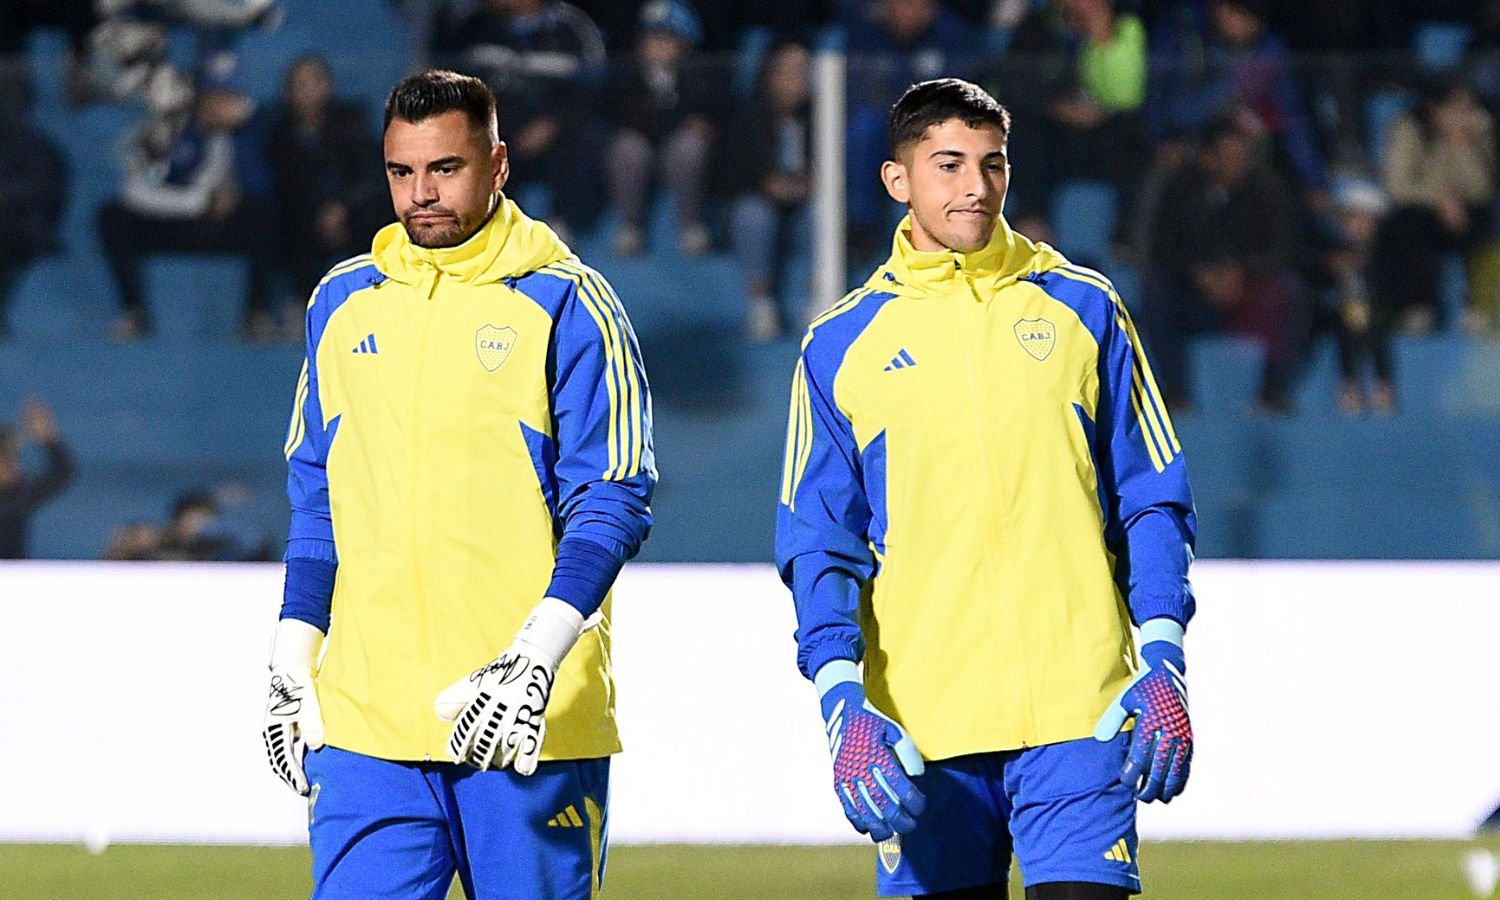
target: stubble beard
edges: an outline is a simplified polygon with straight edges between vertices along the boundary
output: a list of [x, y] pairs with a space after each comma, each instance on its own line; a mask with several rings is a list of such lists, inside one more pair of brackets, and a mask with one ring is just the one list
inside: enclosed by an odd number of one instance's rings
[[493, 217], [499, 206], [499, 196], [492, 197], [484, 216], [470, 227], [466, 227], [461, 217], [456, 217], [451, 224], [439, 226], [429, 226], [420, 231], [411, 224], [409, 216], [402, 219], [402, 224], [413, 244], [426, 249], [444, 249], [461, 245], [478, 233]]

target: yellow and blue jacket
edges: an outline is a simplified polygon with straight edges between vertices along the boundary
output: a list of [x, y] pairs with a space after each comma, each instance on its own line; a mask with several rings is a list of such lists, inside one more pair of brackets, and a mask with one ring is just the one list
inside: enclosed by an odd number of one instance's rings
[[989, 246], [971, 253], [917, 251], [905, 222], [897, 229], [892, 256], [867, 282], [811, 324], [795, 369], [776, 534], [777, 562], [796, 604], [799, 667], [809, 678], [830, 659], [862, 660], [869, 701], [904, 726], [929, 760], [1082, 739], [1130, 678], [1135, 664], [1130, 624], [1165, 615], [1186, 624], [1195, 606], [1187, 575], [1195, 537], [1195, 516], [1181, 448], [1126, 310], [1107, 279], [1010, 230], [1002, 220]]
[[[432, 703], [439, 691], [503, 651], [548, 588], [561, 538], [589, 540], [621, 561], [636, 553], [650, 526], [649, 500], [656, 480], [648, 387], [636, 339], [619, 300], [601, 275], [580, 263], [551, 230], [504, 199], [492, 220], [467, 243], [431, 250], [413, 245], [400, 223], [387, 226], [375, 236], [372, 253], [335, 266], [313, 293], [307, 312], [307, 351], [286, 446], [292, 518], [286, 557], [337, 562], [326, 648], [316, 679], [329, 745], [381, 758], [403, 760], [445, 759], [449, 725], [435, 717]], [[549, 707], [544, 759], [594, 758], [618, 751], [610, 663], [608, 599], [599, 626], [585, 633], [560, 668]]]

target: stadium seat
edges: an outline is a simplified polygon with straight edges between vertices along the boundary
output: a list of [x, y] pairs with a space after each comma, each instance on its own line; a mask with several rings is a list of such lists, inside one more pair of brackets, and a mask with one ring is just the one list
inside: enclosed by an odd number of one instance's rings
[[226, 340], [236, 335], [244, 312], [248, 265], [244, 258], [236, 255], [203, 255], [163, 254], [149, 258], [145, 266], [146, 297], [159, 339]]
[[1412, 102], [1409, 94], [1403, 91], [1389, 89], [1373, 90], [1365, 99], [1366, 153], [1372, 167], [1378, 169], [1383, 162], [1387, 134], [1394, 120], [1408, 109]]
[[1207, 336], [1194, 339], [1189, 349], [1189, 376], [1196, 406], [1206, 414], [1237, 414], [1253, 408], [1257, 400], [1264, 354], [1260, 343], [1250, 339], [1227, 336]]
[[1115, 190], [1107, 181], [1075, 180], [1064, 183], [1054, 194], [1051, 213], [1051, 224], [1058, 241], [1058, 248], [1071, 259], [1083, 265], [1098, 268], [1108, 268], [1117, 212]]
[[765, 54], [770, 50], [775, 38], [773, 30], [768, 27], [759, 26], [746, 29], [741, 36], [733, 69], [732, 89], [735, 96], [742, 99], [752, 97]]
[[1462, 64], [1467, 49], [1474, 36], [1474, 27], [1468, 24], [1453, 22], [1426, 22], [1418, 25], [1413, 33], [1412, 48], [1420, 65], [1431, 72], [1442, 72], [1454, 70]]

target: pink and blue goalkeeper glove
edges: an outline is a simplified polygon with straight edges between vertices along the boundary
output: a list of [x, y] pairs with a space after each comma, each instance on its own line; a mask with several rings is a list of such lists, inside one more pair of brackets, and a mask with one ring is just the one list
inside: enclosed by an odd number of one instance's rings
[[924, 763], [913, 741], [899, 725], [882, 714], [868, 702], [854, 662], [836, 659], [820, 668], [814, 679], [819, 695], [833, 763], [835, 788], [847, 818], [858, 832], [867, 834], [876, 842], [913, 831], [926, 799], [909, 778], [924, 773]]
[[1140, 628], [1142, 669], [1101, 718], [1093, 735], [1100, 741], [1111, 741], [1131, 716], [1136, 720], [1128, 756], [1121, 772], [1121, 780], [1135, 791], [1142, 802], [1159, 800], [1165, 804], [1182, 792], [1188, 779], [1193, 752], [1193, 734], [1188, 712], [1182, 625], [1166, 617], [1148, 620]]

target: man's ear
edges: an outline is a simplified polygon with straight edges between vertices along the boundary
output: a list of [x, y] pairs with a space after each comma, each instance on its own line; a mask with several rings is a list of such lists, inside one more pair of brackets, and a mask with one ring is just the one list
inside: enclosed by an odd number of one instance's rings
[[491, 156], [495, 169], [494, 182], [492, 188], [493, 193], [499, 193], [507, 182], [510, 172], [507, 145], [502, 140], [492, 145]]
[[881, 179], [890, 197], [903, 205], [910, 204], [910, 190], [907, 170], [905, 165], [898, 161], [888, 160], [882, 164], [880, 172]]

